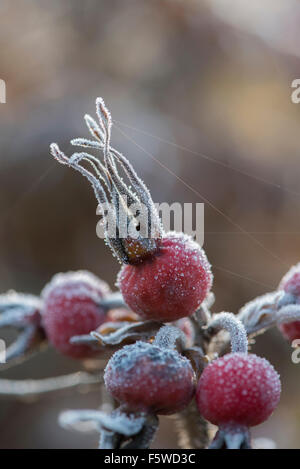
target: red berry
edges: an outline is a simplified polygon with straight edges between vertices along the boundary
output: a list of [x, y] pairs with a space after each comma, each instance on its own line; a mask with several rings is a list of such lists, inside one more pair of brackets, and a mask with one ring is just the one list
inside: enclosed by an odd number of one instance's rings
[[271, 414], [276, 407], [280, 399], [281, 385], [279, 376], [272, 366], [268, 361], [253, 354], [237, 353], [231, 353], [215, 360], [208, 365], [204, 370], [198, 383], [196, 394], [196, 400], [199, 411], [210, 422], [217, 425], [224, 425], [232, 423], [240, 425], [253, 426], [265, 421]]
[[195, 374], [189, 361], [174, 350], [143, 342], [138, 342], [124, 347], [112, 356], [107, 365], [104, 376], [106, 387], [113, 397], [131, 411], [143, 411], [159, 414], [171, 414], [182, 410], [192, 398], [195, 390]]
[[118, 284], [125, 301], [133, 311], [145, 319], [150, 319], [162, 321], [171, 321], [193, 314], [205, 298], [212, 284], [212, 275], [209, 263], [204, 252], [192, 238], [181, 233], [167, 233], [161, 240], [158, 251], [149, 259], [145, 259], [140, 263], [123, 265], [118, 277]]
[[44, 300], [43, 316], [43, 324], [48, 338], [52, 345], [63, 354], [76, 358], [83, 358], [93, 356], [96, 352], [92, 350], [87, 345], [74, 345], [69, 343], [70, 338], [76, 335], [88, 334], [90, 331], [94, 330], [105, 321], [106, 317], [105, 311], [99, 304], [104, 296], [108, 294], [110, 290], [107, 284], [89, 272], [83, 271], [74, 272], [61, 273], [54, 276], [50, 283], [43, 289], [42, 296]]

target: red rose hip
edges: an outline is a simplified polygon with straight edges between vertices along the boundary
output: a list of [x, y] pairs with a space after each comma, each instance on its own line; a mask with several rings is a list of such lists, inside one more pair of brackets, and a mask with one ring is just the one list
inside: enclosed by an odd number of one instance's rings
[[105, 311], [101, 306], [101, 301], [110, 291], [108, 285], [89, 272], [83, 271], [75, 272], [61, 273], [54, 276], [50, 283], [45, 287], [42, 293], [44, 304], [42, 318], [47, 337], [54, 347], [61, 353], [74, 358], [85, 358], [95, 355], [96, 352], [86, 345], [75, 345], [69, 343], [71, 336], [86, 334], [94, 330], [106, 320], [106, 315]]
[[107, 364], [104, 377], [106, 387], [113, 397], [130, 411], [135, 412], [140, 411], [157, 414], [171, 414], [182, 410], [192, 399], [195, 389], [195, 374], [189, 361], [174, 350], [143, 342], [136, 342], [135, 344], [126, 346], [114, 354]]
[[205, 298], [212, 285], [212, 276], [209, 263], [204, 252], [192, 238], [182, 233], [166, 233], [158, 244], [158, 250], [149, 258], [137, 264], [127, 264], [122, 267], [118, 277], [118, 284], [126, 303], [132, 310], [145, 319], [149, 319], [161, 321], [172, 321], [193, 314]]
[[199, 410], [202, 415], [213, 424], [219, 425], [233, 422], [239, 424], [249, 426], [257, 425], [267, 419], [276, 407], [279, 401], [281, 389], [280, 379], [278, 374], [267, 360], [259, 357], [253, 354], [235, 353], [231, 353], [215, 360], [208, 365], [204, 370], [200, 378], [197, 388], [196, 399]]

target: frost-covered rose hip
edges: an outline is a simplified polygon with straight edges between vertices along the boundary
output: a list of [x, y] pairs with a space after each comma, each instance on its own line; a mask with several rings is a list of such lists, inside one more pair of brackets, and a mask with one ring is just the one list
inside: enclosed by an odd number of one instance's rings
[[157, 414], [171, 414], [180, 411], [189, 403], [193, 396], [195, 388], [195, 374], [189, 361], [174, 350], [143, 342], [136, 342], [135, 344], [126, 346], [114, 354], [107, 364], [104, 377], [106, 387], [113, 397], [130, 411], [137, 412], [142, 411]]
[[[288, 313], [288, 304], [292, 305], [300, 305], [300, 262], [298, 264], [292, 267], [282, 279], [279, 285], [278, 289], [285, 291], [285, 296], [280, 302], [286, 304], [285, 309]], [[286, 339], [292, 342], [293, 340], [300, 339], [300, 321], [295, 321], [283, 322], [279, 324], [279, 328]], [[289, 309], [295, 309], [295, 307], [293, 306]]]
[[235, 432], [234, 427], [239, 428], [248, 427], [260, 424], [268, 418], [277, 406], [280, 398], [281, 387], [279, 375], [268, 361], [253, 354], [237, 353], [231, 353], [213, 361], [205, 368], [198, 383], [196, 394], [196, 400], [200, 413], [210, 422], [220, 427], [220, 432], [224, 431], [230, 434]]
[[42, 317], [43, 324], [48, 338], [52, 345], [63, 354], [76, 358], [83, 358], [93, 356], [96, 352], [86, 345], [75, 345], [69, 343], [70, 338], [77, 335], [87, 334], [91, 331], [94, 330], [106, 320], [106, 314], [101, 305], [101, 300], [108, 295], [110, 291], [108, 285], [89, 272], [83, 271], [74, 272], [61, 273], [54, 276], [50, 283], [43, 289], [42, 296], [44, 303]]
[[123, 265], [118, 277], [118, 284], [125, 301], [131, 309], [145, 319], [152, 319], [160, 321], [172, 321], [192, 314], [202, 302], [210, 289], [212, 282], [211, 270], [204, 251], [188, 236], [181, 233], [169, 233], [164, 235], [158, 244], [158, 250], [153, 256], [135, 265]]
[[[71, 144], [103, 150], [105, 162], [101, 162], [93, 156], [83, 152], [73, 154], [69, 159], [56, 144], [51, 144], [51, 154], [62, 164], [70, 166], [85, 176], [91, 184], [102, 212], [105, 229], [105, 239], [114, 254], [123, 265], [118, 278], [118, 285], [128, 306], [142, 318], [169, 322], [193, 314], [203, 301], [212, 285], [212, 273], [204, 251], [190, 237], [180, 233], [164, 233], [159, 216], [148, 189], [129, 162], [123, 155], [110, 146], [112, 119], [101, 97], [95, 101], [99, 124], [89, 116], [84, 117], [94, 140], [74, 139]], [[83, 163], [89, 163], [93, 171], [87, 169]], [[124, 174], [127, 178], [127, 183], [123, 178]]]
[[271, 414], [276, 407], [279, 401], [281, 388], [279, 376], [270, 363], [265, 359], [252, 354], [236, 353], [231, 353], [215, 360], [206, 367], [200, 378], [197, 388], [196, 398], [199, 409], [203, 416], [212, 423], [219, 425], [232, 422], [248, 426], [254, 426], [266, 420]]
[[223, 448], [237, 449], [250, 447], [250, 439], [248, 427], [256, 425], [266, 420], [276, 407], [280, 399], [281, 385], [279, 376], [272, 366], [268, 361], [253, 354], [247, 354], [248, 341], [245, 327], [239, 319], [231, 313], [224, 312], [215, 315], [207, 328], [207, 334], [213, 334], [224, 328], [230, 333], [231, 343], [231, 353], [214, 360], [205, 368], [199, 379], [196, 392], [196, 402], [200, 413], [210, 422], [220, 427], [210, 448]]

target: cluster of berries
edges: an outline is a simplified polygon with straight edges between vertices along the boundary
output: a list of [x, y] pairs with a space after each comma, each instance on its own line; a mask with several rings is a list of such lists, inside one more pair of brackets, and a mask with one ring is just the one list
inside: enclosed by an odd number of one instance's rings
[[[51, 344], [63, 354], [80, 359], [101, 354], [101, 348], [97, 346], [97, 337], [109, 337], [112, 330], [121, 337], [123, 332], [135, 327], [133, 339], [126, 345], [119, 339], [117, 350], [108, 361], [104, 375], [105, 386], [114, 399], [120, 404], [119, 412], [112, 414], [110, 422], [120, 418], [120, 414], [137, 418], [177, 413], [189, 406], [194, 397], [200, 416], [220, 427], [211, 447], [244, 448], [250, 447], [248, 428], [264, 421], [269, 417], [279, 402], [281, 387], [279, 376], [268, 361], [248, 352], [248, 340], [244, 324], [231, 313], [222, 313], [211, 316], [203, 313], [213, 280], [210, 265], [203, 250], [188, 236], [181, 233], [164, 233], [149, 192], [126, 158], [110, 146], [111, 118], [101, 98], [96, 101], [99, 124], [89, 116], [84, 116], [94, 140], [75, 139], [72, 143], [86, 147], [102, 149], [104, 156], [104, 165], [87, 153], [76, 153], [70, 158], [66, 157], [56, 144], [51, 144], [51, 153], [58, 161], [79, 171], [90, 181], [100, 205], [110, 198], [115, 204], [115, 216], [118, 221], [119, 196], [123, 200], [145, 203], [151, 215], [149, 224], [156, 235], [150, 239], [143, 237], [139, 215], [131, 211], [130, 203], [126, 207], [129, 218], [136, 221], [137, 237], [112, 238], [107, 235], [107, 243], [122, 265], [117, 282], [124, 303], [113, 303], [113, 294], [107, 284], [90, 273], [82, 271], [56, 275], [42, 292], [39, 307], [39, 324]], [[283, 278], [278, 290], [285, 291], [280, 300], [285, 306], [300, 303], [300, 264]], [[210, 339], [222, 328], [230, 332], [232, 350], [228, 353], [226, 347], [218, 358], [208, 352]], [[300, 321], [290, 321], [279, 326], [285, 336], [292, 340], [300, 336]], [[156, 331], [137, 339], [137, 325], [155, 323]], [[202, 360], [202, 367], [192, 360], [189, 352], [198, 353]], [[119, 166], [125, 172], [133, 189], [126, 185], [119, 173]], [[82, 162], [90, 163], [96, 175], [83, 167]], [[85, 338], [91, 331], [95, 340], [91, 342]]]

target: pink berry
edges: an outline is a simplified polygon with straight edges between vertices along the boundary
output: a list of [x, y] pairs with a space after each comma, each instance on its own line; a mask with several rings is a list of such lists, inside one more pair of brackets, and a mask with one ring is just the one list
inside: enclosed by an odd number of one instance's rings
[[96, 352], [92, 350], [87, 345], [74, 345], [69, 343], [70, 338], [76, 335], [88, 334], [90, 331], [94, 330], [105, 321], [106, 317], [105, 311], [100, 305], [101, 300], [110, 292], [108, 285], [89, 272], [83, 271], [74, 272], [61, 273], [54, 276], [50, 283], [45, 287], [42, 293], [44, 304], [42, 318], [47, 337], [54, 347], [63, 354], [76, 358], [83, 358], [93, 356]]
[[126, 346], [114, 354], [109, 361], [106, 368], [104, 377], [106, 386], [111, 395], [129, 410], [134, 412], [141, 411], [158, 414], [171, 414], [182, 410], [192, 399], [195, 389], [195, 374], [189, 361], [174, 350], [143, 342], [136, 342], [135, 344]]
[[281, 385], [279, 376], [272, 366], [268, 361], [253, 354], [237, 353], [230, 353], [211, 362], [204, 370], [198, 383], [196, 394], [196, 400], [199, 411], [210, 422], [217, 425], [226, 425], [234, 423], [238, 425], [253, 426], [265, 421], [275, 409], [280, 399]]
[[157, 251], [151, 258], [145, 259], [137, 264], [127, 264], [122, 267], [118, 277], [118, 284], [125, 301], [132, 310], [143, 318], [161, 321], [172, 321], [193, 314], [205, 298], [212, 285], [212, 275], [209, 263], [204, 252], [192, 238], [182, 233], [172, 233], [165, 234], [161, 240]]

